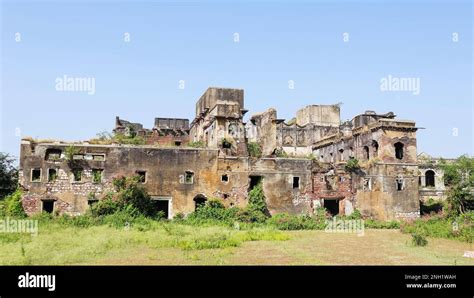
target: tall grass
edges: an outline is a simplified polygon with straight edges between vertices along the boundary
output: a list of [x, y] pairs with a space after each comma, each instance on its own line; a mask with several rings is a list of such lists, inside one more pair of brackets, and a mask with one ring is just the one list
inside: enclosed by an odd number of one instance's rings
[[53, 219], [43, 215], [35, 218], [39, 220], [39, 229], [37, 237], [26, 234], [0, 234], [0, 264], [5, 265], [40, 265], [44, 264], [53, 265], [78, 264], [91, 263], [115, 251], [133, 248], [146, 248], [150, 249], [173, 248], [184, 250], [218, 249], [238, 246], [247, 241], [258, 241], [262, 240], [275, 241], [283, 241], [290, 238], [283, 232], [267, 228], [252, 228], [248, 230], [239, 230], [223, 226], [199, 227], [141, 217], [129, 221], [119, 216], [111, 216], [98, 219], [84, 216], [74, 217], [61, 217]]

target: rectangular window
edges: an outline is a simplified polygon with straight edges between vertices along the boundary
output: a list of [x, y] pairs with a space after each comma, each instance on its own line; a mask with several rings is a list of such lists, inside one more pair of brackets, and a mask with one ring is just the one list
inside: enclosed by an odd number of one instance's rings
[[404, 179], [398, 178], [400, 179], [396, 179], [396, 185], [397, 191], [401, 191], [404, 190]]
[[102, 179], [103, 169], [92, 169], [92, 181], [95, 183], [101, 183], [102, 181]]
[[73, 176], [73, 180], [74, 182], [78, 182], [82, 181], [82, 177], [83, 169], [77, 168], [72, 170]]
[[299, 187], [300, 178], [298, 177], [293, 177], [293, 189], [298, 189]]
[[193, 184], [194, 177], [194, 173], [190, 171], [186, 171], [185, 174], [185, 183], [188, 184]]
[[56, 161], [60, 159], [62, 151], [58, 149], [47, 149], [46, 154], [46, 159], [50, 161]]
[[146, 181], [146, 171], [136, 171], [136, 175], [139, 177], [139, 181], [142, 183], [145, 183]]
[[84, 158], [84, 154], [74, 154], [73, 156], [73, 160], [83, 160]]
[[32, 169], [31, 174], [31, 181], [34, 182], [40, 182], [41, 180], [41, 169], [39, 168], [34, 168], [36, 169]]
[[105, 159], [105, 155], [101, 154], [96, 154], [92, 155], [93, 160], [96, 161], [104, 161]]
[[55, 169], [48, 169], [48, 182], [54, 182], [57, 178], [57, 170]]

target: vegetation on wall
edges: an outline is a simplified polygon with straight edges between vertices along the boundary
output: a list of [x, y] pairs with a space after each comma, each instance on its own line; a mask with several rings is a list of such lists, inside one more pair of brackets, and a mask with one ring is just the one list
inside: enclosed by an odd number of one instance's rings
[[188, 147], [197, 148], [205, 148], [205, 143], [202, 141], [193, 141], [195, 142], [190, 142], [188, 143]]
[[349, 172], [356, 172], [360, 170], [360, 168], [359, 161], [355, 158], [351, 158], [346, 162], [345, 166], [345, 170]]
[[255, 157], [257, 158], [261, 157], [262, 153], [262, 151], [259, 143], [255, 142], [248, 142], [248, 146], [247, 144], [249, 154], [251, 157]]
[[131, 177], [121, 177], [113, 179], [113, 183], [116, 192], [109, 193], [101, 200], [92, 206], [92, 214], [98, 216], [110, 214], [122, 211], [132, 215], [141, 215], [149, 217], [160, 217], [164, 214], [157, 214], [157, 211], [154, 206], [153, 202], [145, 189], [140, 182], [140, 177], [136, 176]]

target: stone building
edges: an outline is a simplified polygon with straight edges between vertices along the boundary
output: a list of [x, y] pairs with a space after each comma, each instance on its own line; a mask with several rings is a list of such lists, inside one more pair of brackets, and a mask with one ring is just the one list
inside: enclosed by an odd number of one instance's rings
[[[104, 145], [88, 143], [40, 142], [29, 139], [22, 140], [20, 158], [20, 183], [24, 190], [23, 205], [28, 215], [43, 211], [73, 214], [82, 214], [108, 191], [113, 191], [112, 182], [115, 177], [138, 175], [159, 209], [164, 211], [169, 218], [179, 213], [189, 214], [209, 198], [218, 198], [227, 206], [246, 206], [249, 192], [257, 183], [262, 182], [268, 209], [271, 214], [284, 212], [293, 214], [312, 213], [317, 207], [323, 207], [333, 214], [350, 214], [356, 207], [363, 215], [380, 219], [401, 219], [418, 217], [420, 212], [419, 199], [424, 186], [431, 185], [431, 172], [421, 172], [417, 162], [415, 122], [395, 119], [394, 113], [380, 114], [369, 111], [355, 117], [350, 121], [340, 123], [340, 105], [312, 105], [299, 110], [293, 120], [278, 119], [274, 108], [254, 115], [245, 123], [244, 91], [240, 89], [210, 88], [197, 101], [195, 119], [189, 124], [188, 119], [156, 118], [153, 129], [144, 129], [142, 125], [117, 118], [114, 133], [141, 136], [146, 140], [146, 145], [127, 145], [115, 143]], [[249, 156], [248, 147], [249, 142], [258, 143], [263, 154], [259, 157]], [[346, 168], [346, 162], [355, 157], [362, 166], [354, 171]], [[67, 148], [72, 145], [76, 148], [72, 164], [65, 159]], [[202, 145], [197, 148], [188, 145], [197, 142]]]

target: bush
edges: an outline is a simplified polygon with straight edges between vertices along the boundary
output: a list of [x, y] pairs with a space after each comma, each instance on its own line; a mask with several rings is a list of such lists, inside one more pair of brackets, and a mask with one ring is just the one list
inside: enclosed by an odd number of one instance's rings
[[199, 208], [194, 212], [188, 215], [186, 222], [193, 224], [213, 223], [231, 225], [236, 219], [236, 215], [239, 210], [238, 208], [225, 208], [223, 204], [219, 200], [215, 199], [210, 199], [212, 200], [207, 201], [205, 205]]
[[428, 242], [424, 236], [420, 234], [414, 233], [412, 235], [412, 244], [415, 246], [426, 246]]
[[401, 227], [402, 232], [411, 234], [416, 233], [428, 237], [442, 238], [459, 240], [465, 242], [472, 243], [473, 234], [474, 212], [469, 212], [452, 218], [439, 215], [422, 218], [411, 222], [404, 223]]
[[399, 222], [394, 220], [390, 221], [381, 221], [373, 219], [367, 219], [365, 220], [364, 221], [364, 226], [365, 228], [380, 229], [398, 229], [400, 228], [400, 224]]
[[111, 196], [108, 196], [101, 200], [100, 200], [92, 206], [92, 214], [95, 216], [102, 216], [112, 214], [116, 212], [120, 209], [118, 202], [114, 201]]
[[269, 215], [266, 204], [265, 197], [263, 189], [263, 183], [260, 181], [257, 185], [253, 187], [249, 193], [249, 197], [248, 208], [254, 211], [258, 211], [264, 214]]
[[108, 215], [129, 208], [131, 208], [140, 214], [151, 217], [160, 217], [150, 197], [140, 182], [140, 177], [135, 176], [133, 177], [121, 177], [113, 179], [113, 184], [117, 193], [109, 193], [101, 200], [92, 206], [92, 215], [99, 216]]
[[205, 147], [205, 143], [202, 141], [194, 141], [196, 142], [192, 142], [188, 143], [189, 148], [190, 147], [197, 148], [203, 148]]
[[6, 216], [17, 217], [21, 218], [26, 217], [26, 214], [23, 208], [22, 203], [22, 193], [20, 189], [17, 189], [16, 191], [5, 198], [4, 203], [4, 212]]
[[280, 230], [315, 230], [313, 229], [321, 230], [325, 229], [326, 225], [326, 219], [325, 214], [322, 218], [320, 213], [316, 213], [316, 215], [312, 217], [308, 215], [290, 215], [285, 213], [281, 213], [274, 216], [268, 219], [266, 223]]
[[257, 158], [261, 157], [262, 153], [261, 148], [259, 143], [255, 142], [249, 142], [247, 146], [248, 148], [249, 155], [252, 157], [257, 157]]
[[360, 166], [358, 160], [354, 158], [350, 158], [346, 163], [345, 166], [345, 170], [349, 172], [355, 172], [359, 170], [360, 168]]
[[260, 223], [264, 222], [268, 218], [265, 214], [258, 210], [250, 208], [246, 208], [238, 211], [236, 215], [236, 220], [240, 222], [249, 223]]

